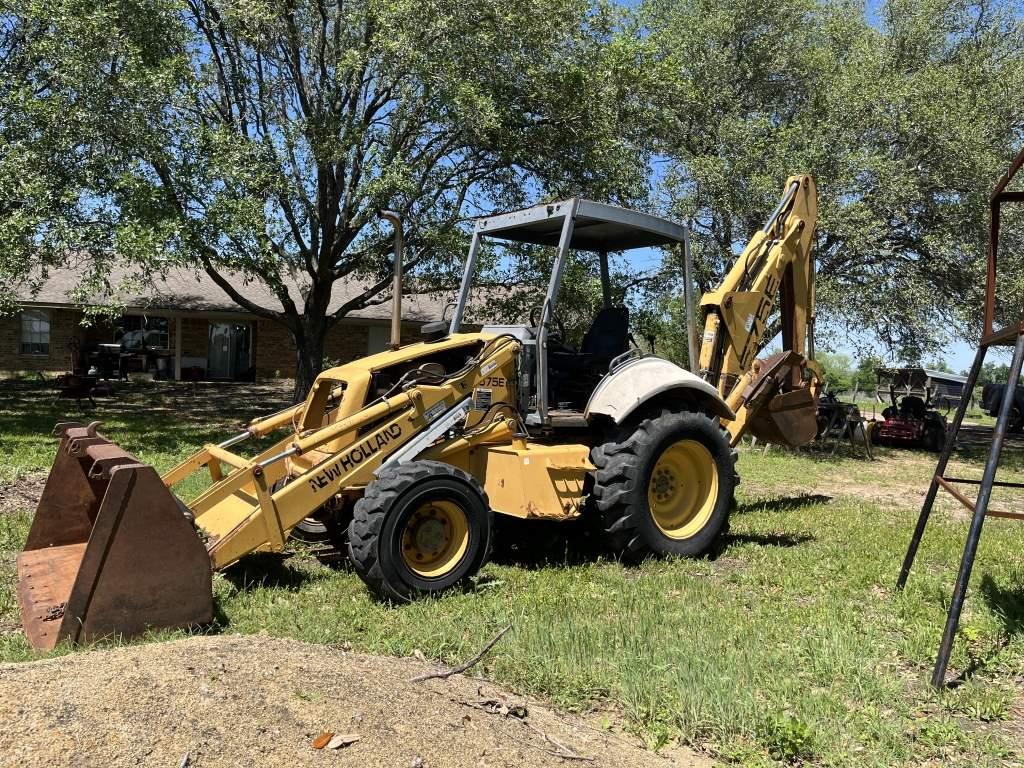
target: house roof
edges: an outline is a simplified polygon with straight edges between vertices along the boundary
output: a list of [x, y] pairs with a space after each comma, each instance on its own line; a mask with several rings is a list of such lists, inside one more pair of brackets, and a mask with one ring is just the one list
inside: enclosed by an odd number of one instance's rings
[[880, 376], [897, 378], [902, 377], [909, 380], [915, 378], [919, 380], [931, 379], [937, 381], [965, 384], [967, 381], [967, 377], [953, 373], [920, 367], [906, 367], [904, 368], [880, 368], [876, 369], [876, 373]]
[[[96, 305], [118, 303], [132, 309], [209, 312], [247, 313], [245, 309], [237, 304], [207, 274], [182, 268], [173, 268], [149, 278], [139, 275], [135, 269], [116, 265], [111, 270], [108, 280], [111, 287], [109, 294], [95, 295], [84, 303]], [[50, 270], [34, 292], [28, 283], [14, 290], [18, 303], [60, 306], [80, 306], [74, 295], [80, 283], [81, 270], [72, 266]], [[427, 322], [441, 319], [446, 304], [454, 299], [454, 290], [404, 294], [402, 301], [403, 320], [416, 322]], [[224, 276], [247, 299], [263, 307], [280, 310], [280, 301], [264, 283], [237, 273], [224, 272]], [[329, 311], [336, 311], [343, 303], [360, 294], [368, 285], [367, 281], [349, 278], [334, 283]], [[346, 317], [371, 320], [391, 319], [391, 301], [385, 303], [353, 311]], [[303, 302], [300, 284], [297, 278], [286, 278], [292, 299], [300, 309]]]

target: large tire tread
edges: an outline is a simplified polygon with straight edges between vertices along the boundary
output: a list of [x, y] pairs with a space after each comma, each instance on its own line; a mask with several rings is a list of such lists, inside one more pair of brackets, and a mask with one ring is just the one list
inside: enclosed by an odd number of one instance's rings
[[389, 578], [380, 553], [381, 536], [387, 516], [403, 494], [425, 480], [446, 476], [465, 484], [479, 494], [487, 511], [486, 540], [482, 543], [483, 555], [467, 577], [474, 574], [488, 561], [491, 543], [492, 514], [485, 491], [471, 475], [452, 465], [436, 461], [415, 461], [387, 469], [368, 485], [362, 498], [354, 504], [353, 517], [348, 530], [348, 549], [349, 559], [355, 571], [374, 594], [383, 600], [398, 603], [410, 602], [420, 594], [418, 590], [393, 578]]
[[[641, 518], [650, 514], [646, 505], [636, 502], [639, 493], [646, 495], [646, 489], [638, 490], [638, 484], [646, 481], [641, 475], [645, 459], [644, 454], [655, 439], [655, 435], [674, 425], [695, 425], [700, 420], [712, 422], [721, 433], [726, 446], [729, 442], [728, 434], [717, 420], [700, 413], [675, 411], [663, 409], [655, 413], [646, 414], [623, 425], [609, 441], [592, 449], [591, 460], [596, 468], [593, 497], [602, 530], [610, 547], [626, 561], [635, 562], [654, 553], [649, 538], [644, 535], [644, 522]], [[730, 446], [729, 451], [731, 473], [728, 506], [730, 512], [735, 504], [733, 492], [739, 481], [736, 466], [738, 451]], [[725, 518], [713, 538], [728, 530], [728, 512]]]

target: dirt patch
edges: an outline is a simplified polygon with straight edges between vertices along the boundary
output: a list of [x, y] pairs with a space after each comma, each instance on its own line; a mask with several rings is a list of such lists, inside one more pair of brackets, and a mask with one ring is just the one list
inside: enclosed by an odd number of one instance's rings
[[[1024, 744], [1024, 693], [1017, 696], [1013, 704], [1010, 709], [1007, 719], [997, 725], [996, 730], [1006, 735], [1011, 743]], [[1024, 678], [1020, 678], [1018, 682], [1021, 687], [1024, 687]]]
[[36, 474], [23, 477], [11, 483], [4, 485], [0, 484], [0, 514], [8, 514], [18, 512], [26, 509], [34, 510], [37, 505], [42, 493], [46, 478], [46, 474]]
[[[33, 663], [0, 665], [0, 751], [5, 766], [178, 766], [188, 754], [188, 766], [386, 766], [390, 768], [460, 766], [552, 766], [583, 765], [636, 768], [678, 766], [705, 768], [712, 763], [696, 754], [673, 749], [672, 760], [653, 754], [625, 736], [608, 732], [580, 718], [557, 713], [536, 700], [514, 696], [482, 680], [460, 676], [411, 684], [408, 679], [436, 668], [422, 661], [368, 656], [287, 640], [258, 637], [218, 636], [85, 652]], [[359, 735], [359, 741], [336, 751], [314, 749], [311, 742], [324, 731]]]
[[[745, 494], [754, 500], [786, 494], [818, 494], [833, 498], [847, 497], [873, 503], [885, 509], [904, 509], [919, 510], [926, 496], [938, 459], [938, 455], [892, 449], [889, 453], [880, 455], [873, 461], [847, 461], [823, 471], [812, 471], [802, 480], [746, 481], [741, 487]], [[954, 454], [946, 471], [946, 477], [981, 478], [985, 458]], [[1014, 490], [996, 488], [992, 495], [992, 508], [1015, 512], [1024, 512], [1024, 494]], [[962, 504], [947, 493], [939, 492], [933, 510], [957, 520], [968, 520], [971, 514]], [[962, 484], [958, 488], [970, 499], [976, 496], [977, 486]], [[1016, 470], [999, 474], [1000, 479], [1020, 480]]]

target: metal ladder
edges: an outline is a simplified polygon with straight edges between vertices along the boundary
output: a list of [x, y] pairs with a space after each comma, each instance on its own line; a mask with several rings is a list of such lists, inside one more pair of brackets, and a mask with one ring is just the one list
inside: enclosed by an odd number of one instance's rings
[[[1024, 333], [1017, 330], [1008, 386], [1002, 401], [982, 479], [978, 480], [946, 476], [946, 468], [989, 346], [999, 345], [998, 341], [983, 342], [979, 347], [952, 426], [949, 431], [905, 557], [897, 583], [897, 589], [904, 589], [939, 488], [945, 490], [973, 513], [948, 614], [931, 681], [933, 686], [942, 687], [966, 592], [982, 530], [985, 517], [1002, 517], [1024, 520], [1024, 514], [988, 509], [993, 487], [1024, 488], [1024, 484], [995, 480], [1015, 395], [1015, 389], [1024, 361]], [[957, 488], [957, 484], [979, 485], [976, 501], [972, 501]]]
[[[998, 182], [990, 199], [990, 232], [984, 315], [984, 332], [951, 428], [947, 433], [946, 441], [924, 502], [897, 581], [897, 590], [905, 586], [939, 488], [945, 490], [973, 513], [931, 681], [936, 689], [944, 686], [946, 672], [983, 526], [986, 517], [1000, 517], [1024, 520], [1024, 514], [988, 509], [993, 487], [1024, 488], [1024, 484], [998, 481], [996, 476], [1024, 359], [1024, 321], [994, 331], [996, 266], [1001, 208], [1002, 202], [1024, 202], [1024, 192], [1005, 190], [1011, 180], [1024, 164], [1024, 150], [1020, 151]], [[946, 469], [987, 353], [991, 346], [1014, 346], [1007, 386], [999, 411], [992, 442], [981, 481], [947, 476]], [[957, 484], [979, 485], [977, 497], [973, 502], [957, 488]]]

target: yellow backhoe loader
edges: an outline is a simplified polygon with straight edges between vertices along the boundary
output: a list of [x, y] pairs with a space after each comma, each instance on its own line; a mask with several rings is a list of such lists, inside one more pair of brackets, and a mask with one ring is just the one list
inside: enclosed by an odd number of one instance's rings
[[[24, 550], [18, 557], [18, 593], [26, 635], [35, 648], [163, 627], [202, 624], [212, 619], [211, 575], [255, 551], [280, 551], [302, 520], [320, 520], [344, 538], [353, 568], [377, 596], [396, 602], [438, 592], [474, 576], [491, 550], [494, 516], [563, 521], [593, 514], [616, 552], [632, 560], [650, 554], [700, 555], [708, 550], [727, 522], [736, 481], [734, 444], [745, 429], [793, 442], [805, 434], [796, 417], [809, 401], [810, 436], [814, 435], [813, 383], [801, 356], [811, 292], [810, 248], [815, 221], [814, 180], [806, 176], [791, 178], [779, 210], [749, 246], [723, 286], [702, 301], [706, 319], [700, 376], [631, 346], [627, 311], [610, 303], [607, 252], [689, 243], [686, 228], [663, 219], [578, 198], [477, 220], [452, 321], [425, 326], [422, 341], [323, 371], [302, 404], [251, 422], [241, 435], [207, 446], [162, 476], [98, 432], [99, 424], [58, 424], [60, 446]], [[558, 247], [548, 287], [529, 324], [485, 326], [479, 333], [461, 331], [484, 238]], [[573, 248], [598, 253], [606, 300], [578, 349], [567, 345], [555, 312], [564, 269]], [[780, 287], [787, 350], [780, 360], [758, 367], [753, 360]], [[172, 491], [200, 471], [208, 476], [208, 487], [186, 505]], [[236, 452], [235, 445], [275, 434], [278, 442], [248, 457]]]

